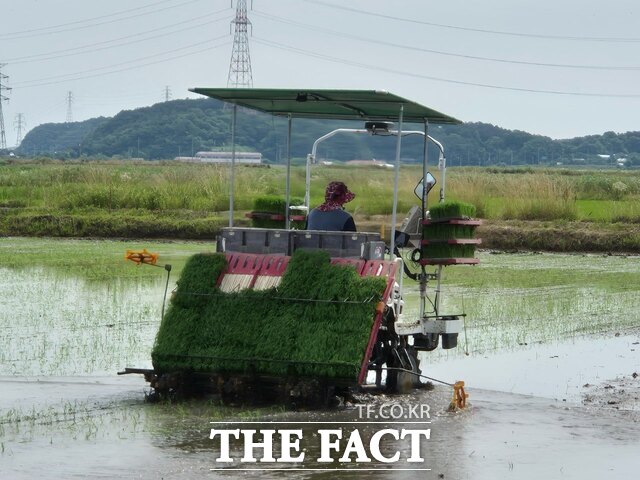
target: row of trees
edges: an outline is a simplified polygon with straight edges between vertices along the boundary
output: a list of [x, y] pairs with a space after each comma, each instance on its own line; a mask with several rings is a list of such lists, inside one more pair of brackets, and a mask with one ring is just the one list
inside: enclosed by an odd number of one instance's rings
[[[74, 159], [78, 157], [168, 159], [178, 156], [191, 156], [199, 151], [226, 148], [230, 141], [230, 125], [231, 109], [226, 109], [220, 102], [210, 99], [170, 101], [139, 109], [124, 111], [112, 118], [96, 118], [82, 122], [40, 125], [27, 134], [15, 153], [28, 156], [43, 155]], [[557, 140], [521, 131], [513, 131], [482, 123], [468, 123], [463, 125], [432, 127], [431, 134], [445, 145], [450, 165], [614, 164], [618, 158], [626, 157], [628, 165], [640, 165], [640, 131], [617, 134], [613, 132], [564, 140]], [[236, 142], [241, 148], [261, 152], [267, 161], [278, 163], [286, 154], [287, 121], [241, 108], [237, 123]], [[331, 160], [374, 159], [390, 161], [395, 155], [395, 143], [379, 137], [338, 135], [322, 145], [317, 156]], [[310, 120], [294, 120], [292, 140], [292, 156], [300, 158], [305, 157], [315, 139], [334, 128], [342, 127], [363, 128], [360, 122], [333, 122]], [[420, 137], [408, 137], [403, 144], [403, 161], [421, 161], [422, 145]], [[611, 155], [607, 159], [600, 155]]]

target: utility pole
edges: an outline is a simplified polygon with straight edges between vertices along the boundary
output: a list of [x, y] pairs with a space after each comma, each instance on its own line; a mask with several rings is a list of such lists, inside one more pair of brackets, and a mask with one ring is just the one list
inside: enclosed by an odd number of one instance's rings
[[11, 88], [6, 86], [3, 82], [10, 78], [6, 75], [2, 74], [1, 69], [7, 64], [0, 64], [0, 149], [7, 149], [4, 121], [2, 106], [3, 101], [9, 101], [9, 97], [3, 95], [3, 91], [11, 92]]
[[249, 88], [253, 87], [251, 65], [248, 38], [248, 26], [252, 25], [247, 16], [247, 0], [237, 0], [236, 11], [236, 16], [231, 22], [234, 27], [234, 40], [229, 70], [227, 86], [236, 88], [240, 87]]
[[164, 96], [165, 102], [169, 101], [171, 98], [171, 91], [169, 86], [166, 86], [164, 90]]
[[22, 140], [22, 134], [23, 128], [27, 127], [26, 126], [26, 123], [24, 119], [24, 114], [22, 113], [18, 113], [15, 118], [14, 125], [16, 128], [17, 134], [16, 143], [16, 147], [20, 146], [20, 144]]
[[73, 122], [72, 108], [73, 100], [73, 95], [71, 91], [68, 91], [67, 96], [67, 106], [66, 123], [70, 123]]

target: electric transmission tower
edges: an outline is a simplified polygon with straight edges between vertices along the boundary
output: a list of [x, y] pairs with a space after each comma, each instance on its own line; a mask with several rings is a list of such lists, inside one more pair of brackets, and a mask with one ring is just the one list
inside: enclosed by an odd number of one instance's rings
[[171, 98], [171, 90], [169, 86], [166, 86], [164, 90], [164, 96], [165, 102], [169, 101]]
[[227, 84], [228, 87], [245, 87], [249, 88], [253, 86], [249, 48], [248, 37], [248, 28], [251, 24], [247, 16], [247, 0], [237, 0], [236, 11], [236, 16], [231, 22], [234, 27], [234, 40]]
[[71, 91], [68, 91], [67, 96], [67, 105], [66, 122], [69, 123], [73, 122], [72, 108], [73, 100], [73, 95]]
[[17, 134], [16, 143], [16, 147], [20, 146], [22, 139], [22, 134], [23, 130], [26, 126], [26, 124], [23, 113], [17, 113], [15, 119], [14, 124], [16, 128]]
[[2, 106], [3, 102], [9, 100], [9, 97], [3, 95], [3, 91], [11, 92], [11, 88], [6, 86], [3, 82], [10, 78], [6, 75], [2, 74], [1, 69], [7, 64], [0, 64], [0, 149], [7, 149], [4, 121]]

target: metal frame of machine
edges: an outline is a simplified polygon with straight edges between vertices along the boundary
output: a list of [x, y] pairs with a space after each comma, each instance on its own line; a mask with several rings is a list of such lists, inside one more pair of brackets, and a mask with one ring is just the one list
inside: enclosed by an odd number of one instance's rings
[[[418, 371], [416, 350], [430, 350], [437, 348], [439, 336], [443, 338], [443, 348], [455, 347], [457, 334], [462, 330], [462, 321], [459, 315], [440, 315], [440, 306], [442, 270], [445, 264], [476, 263], [475, 259], [456, 259], [452, 262], [437, 264], [436, 274], [429, 274], [426, 269], [430, 262], [421, 262], [420, 272], [416, 277], [419, 283], [420, 301], [419, 318], [415, 321], [405, 321], [402, 317], [402, 259], [396, 256], [396, 231], [400, 158], [403, 137], [410, 135], [421, 135], [424, 139], [422, 170], [423, 178], [428, 178], [428, 143], [433, 143], [439, 150], [438, 167], [440, 171], [440, 183], [439, 202], [445, 201], [445, 189], [446, 160], [443, 145], [429, 135], [429, 123], [446, 124], [459, 124], [459, 120], [385, 91], [341, 90], [227, 89], [195, 88], [195, 92], [233, 104], [232, 139], [232, 152], [235, 153], [235, 132], [238, 106], [261, 111], [288, 118], [286, 180], [285, 187], [286, 211], [290, 214], [291, 135], [293, 118], [324, 118], [358, 120], [366, 122], [365, 129], [338, 129], [328, 133], [315, 141], [306, 162], [305, 205], [308, 211], [310, 204], [311, 165], [315, 162], [317, 147], [323, 141], [339, 133], [350, 133], [392, 136], [396, 138], [396, 151], [394, 166], [394, 188], [391, 223], [390, 252], [391, 261], [397, 264], [394, 288], [387, 289], [385, 300], [392, 319], [381, 315], [375, 326], [371, 336], [378, 335], [378, 328], [388, 332], [389, 338], [382, 342], [394, 351], [392, 355], [387, 352], [376, 352], [374, 337], [369, 343], [364, 360], [369, 363], [369, 368], [376, 371], [376, 383], [380, 384], [383, 365], [390, 366], [389, 362], [405, 370]], [[427, 287], [429, 280], [436, 280], [434, 308], [434, 315], [426, 315]], [[233, 186], [235, 175], [235, 162], [231, 161], [231, 171], [229, 205], [229, 227], [233, 229]], [[420, 226], [427, 221], [427, 198], [428, 190], [423, 184], [420, 211]], [[424, 131], [402, 130], [405, 121], [423, 123]], [[290, 215], [285, 215], [285, 231], [290, 229]], [[366, 375], [361, 374], [358, 379], [360, 385], [366, 381]], [[391, 127], [390, 121], [398, 121], [398, 127], [395, 131]]]

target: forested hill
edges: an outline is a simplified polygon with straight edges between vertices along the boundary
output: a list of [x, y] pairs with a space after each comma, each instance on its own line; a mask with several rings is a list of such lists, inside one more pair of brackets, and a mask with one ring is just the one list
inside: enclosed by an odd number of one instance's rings
[[72, 150], [76, 155], [80, 153], [81, 144], [87, 136], [102, 124], [110, 120], [104, 117], [99, 117], [80, 122], [58, 123], [52, 123], [42, 124], [29, 131], [22, 141], [17, 153], [30, 156], [39, 155], [59, 155], [68, 156]]
[[[197, 151], [229, 148], [231, 109], [212, 99], [168, 101], [147, 107], [124, 111], [111, 118], [97, 118], [82, 122], [40, 125], [28, 133], [17, 151], [19, 155], [45, 155], [60, 158], [74, 158], [85, 155], [91, 158], [125, 158], [169, 159], [179, 156], [190, 156]], [[591, 164], [615, 164], [618, 159], [627, 158], [626, 165], [640, 165], [640, 132], [610, 133], [564, 140], [553, 140], [547, 137], [509, 130], [483, 123], [467, 123], [459, 126], [432, 126], [429, 133], [445, 145], [449, 165]], [[240, 108], [237, 121], [236, 144], [242, 149], [261, 152], [267, 162], [280, 162], [286, 155], [286, 120]], [[395, 142], [383, 137], [338, 135], [321, 145], [317, 157], [332, 160], [375, 159], [389, 161], [395, 157]], [[337, 127], [363, 128], [361, 122], [337, 122], [293, 119], [292, 156], [299, 159], [306, 156], [316, 138]], [[403, 142], [403, 161], [418, 161], [423, 153], [420, 137], [414, 136]], [[407, 128], [422, 129], [419, 124]]]

